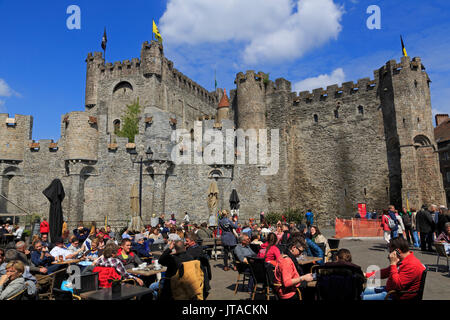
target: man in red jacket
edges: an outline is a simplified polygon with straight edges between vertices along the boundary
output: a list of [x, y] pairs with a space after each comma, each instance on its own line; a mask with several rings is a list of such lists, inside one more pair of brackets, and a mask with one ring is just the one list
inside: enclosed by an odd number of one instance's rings
[[49, 223], [48, 223], [46, 218], [44, 216], [43, 220], [40, 225], [40, 232], [41, 236], [43, 234], [48, 234], [49, 232]]
[[367, 288], [363, 294], [363, 300], [384, 300], [388, 292], [392, 290], [403, 291], [408, 291], [396, 297], [402, 300], [406, 300], [415, 298], [417, 294], [413, 292], [419, 290], [422, 275], [425, 267], [414, 255], [409, 249], [409, 245], [406, 239], [399, 237], [390, 240], [390, 252], [389, 256], [390, 266], [381, 270], [379, 274], [375, 274], [375, 272], [367, 273], [366, 277], [378, 276], [382, 279], [388, 279], [385, 287], [377, 288]]

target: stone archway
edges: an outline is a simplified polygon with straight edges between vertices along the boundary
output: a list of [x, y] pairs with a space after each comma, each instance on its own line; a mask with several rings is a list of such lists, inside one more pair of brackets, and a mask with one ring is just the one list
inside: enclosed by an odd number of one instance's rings
[[[16, 200], [11, 198], [11, 193], [15, 193], [13, 189], [14, 189], [14, 182], [18, 178], [14, 177], [20, 174], [20, 169], [16, 167], [8, 167], [2, 172], [1, 179], [0, 188], [0, 192], [2, 195], [10, 200]], [[9, 213], [8, 209], [10, 209], [8, 201], [2, 197], [0, 197], [0, 213]]]

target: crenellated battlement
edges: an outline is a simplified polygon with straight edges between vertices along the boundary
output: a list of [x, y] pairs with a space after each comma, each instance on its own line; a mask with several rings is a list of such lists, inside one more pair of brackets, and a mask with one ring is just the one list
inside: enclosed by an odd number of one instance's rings
[[395, 75], [400, 74], [403, 70], [420, 71], [425, 71], [425, 67], [422, 63], [420, 57], [415, 57], [411, 60], [409, 56], [402, 56], [400, 62], [397, 62], [395, 59], [387, 61], [385, 65], [378, 70], [375, 70], [374, 73], [377, 74], [382, 73], [380, 74], [385, 75], [388, 73]]
[[339, 99], [359, 93], [364, 92], [376, 92], [377, 82], [376, 80], [372, 80], [368, 77], [366, 78], [358, 79], [356, 83], [352, 81], [342, 83], [341, 87], [337, 84], [329, 85], [326, 89], [322, 88], [317, 88], [310, 91], [302, 91], [297, 95], [295, 92], [291, 93], [294, 103], [318, 101], [330, 99]]
[[102, 64], [98, 66], [100, 73], [100, 80], [110, 79], [123, 77], [140, 73], [141, 62], [138, 57], [131, 60], [117, 61], [113, 63], [106, 63], [106, 65]]
[[33, 140], [29, 140], [28, 142], [27, 149], [29, 153], [33, 153], [38, 152], [43, 153], [57, 153], [60, 149], [58, 141], [56, 142], [55, 143], [53, 139], [41, 139], [37, 141]]
[[213, 104], [218, 103], [218, 97], [216, 92], [209, 92], [200, 85], [182, 73], [178, 69], [172, 68], [172, 74], [173, 78], [176, 84], [179, 88], [192, 94], [201, 99], [207, 103]]
[[241, 83], [248, 81], [249, 82], [261, 82], [262, 84], [263, 80], [268, 76], [264, 72], [260, 71], [256, 74], [254, 70], [247, 70], [245, 74], [242, 72], [240, 72], [236, 75], [235, 84], [238, 85]]

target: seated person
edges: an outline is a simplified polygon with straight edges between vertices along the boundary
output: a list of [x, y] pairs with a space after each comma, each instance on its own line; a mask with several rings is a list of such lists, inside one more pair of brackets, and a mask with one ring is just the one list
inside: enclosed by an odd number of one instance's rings
[[[306, 244], [305, 253], [306, 251], [307, 256], [314, 257], [319, 257], [324, 258], [324, 253], [321, 248], [310, 239], [306, 237], [305, 239], [305, 234], [301, 232], [297, 232], [292, 234], [292, 237], [304, 239]], [[317, 264], [322, 264], [325, 262], [322, 260], [317, 262], [319, 263]]]
[[163, 238], [160, 232], [160, 229], [156, 227], [152, 227], [150, 232], [148, 238], [154, 240], [154, 242], [158, 240], [162, 241]]
[[50, 255], [51, 255], [56, 259], [60, 259], [61, 255], [63, 260], [68, 260], [76, 258], [76, 256], [79, 254], [75, 253], [71, 253], [68, 249], [64, 248], [64, 246], [62, 238], [56, 238], [55, 241], [55, 247], [50, 251]]
[[444, 226], [444, 231], [436, 238], [436, 242], [440, 242], [444, 244], [445, 249], [448, 255], [449, 253], [450, 255], [450, 222], [446, 222]]
[[327, 259], [331, 259], [331, 253], [329, 245], [327, 240], [323, 234], [322, 234], [317, 226], [311, 226], [310, 231], [311, 239], [315, 244], [319, 244], [323, 243], [325, 246], [325, 250], [324, 255]]
[[[282, 254], [277, 258], [274, 274], [274, 285], [278, 296], [282, 299], [299, 299], [297, 288], [299, 288], [303, 281], [309, 282], [314, 280], [312, 274], [300, 275], [292, 259], [287, 254]], [[300, 256], [305, 249], [304, 247], [306, 243], [300, 239], [292, 238], [287, 245], [287, 250], [294, 259]]]
[[21, 238], [24, 230], [24, 228], [19, 226], [19, 225], [16, 224], [14, 227], [14, 231], [13, 234], [16, 241], [20, 241]]
[[111, 230], [111, 226], [109, 224], [106, 228], [106, 233], [109, 237], [109, 239], [115, 240], [116, 235], [114, 234], [116, 233]]
[[52, 243], [51, 245], [48, 240], [48, 234], [45, 233], [41, 235], [41, 242], [42, 246], [43, 246], [49, 249], [50, 250], [54, 247]]
[[401, 294], [398, 298], [402, 300], [413, 299], [416, 295], [416, 293], [409, 293], [419, 289], [423, 271], [426, 270], [424, 266], [414, 255], [409, 249], [409, 245], [406, 239], [402, 237], [398, 237], [390, 240], [389, 247], [390, 252], [389, 256], [390, 266], [381, 270], [379, 274], [374, 272], [368, 273], [366, 275], [367, 279], [374, 276], [380, 276], [381, 279], [388, 279], [385, 287], [373, 288], [366, 288], [362, 295], [363, 300], [384, 300], [388, 292], [392, 290], [405, 291], [409, 291], [407, 293]]
[[[120, 259], [117, 258], [117, 254], [119, 247], [114, 243], [108, 243], [104, 250], [103, 255], [93, 262], [94, 267], [93, 272], [99, 272], [99, 279], [103, 284], [104, 287], [108, 287], [105, 285], [109, 279], [100, 279], [100, 272], [104, 278], [104, 276], [108, 277], [108, 272], [103, 273], [102, 268], [113, 268], [117, 274], [121, 279], [135, 279], [139, 286], [143, 286], [144, 282], [140, 279], [128, 273]], [[110, 279], [115, 279], [114, 277]]]
[[150, 240], [145, 240], [144, 236], [141, 234], [137, 234], [135, 237], [134, 241], [132, 243], [132, 249], [137, 253], [138, 257], [143, 257], [147, 258], [152, 256], [151, 252], [150, 254], [149, 244]]
[[10, 262], [6, 266], [6, 274], [0, 277], [0, 300], [5, 300], [15, 295], [20, 292], [26, 288], [26, 284], [25, 280], [22, 276], [25, 268], [23, 262], [15, 260]]
[[71, 244], [70, 245], [67, 249], [72, 253], [81, 253], [82, 251], [81, 247], [80, 246], [80, 242], [76, 236], [72, 236], [72, 238], [70, 240]]
[[365, 276], [360, 266], [357, 265], [352, 263], [352, 256], [349, 250], [344, 248], [338, 250], [337, 255], [337, 261], [333, 262], [329, 262], [324, 265], [327, 266], [346, 266], [350, 268], [354, 271], [357, 276], [357, 279], [360, 280], [361, 286], [366, 282]]
[[203, 248], [197, 243], [198, 237], [195, 233], [191, 232], [187, 232], [189, 233], [186, 233], [185, 240], [186, 252], [191, 255], [194, 259], [199, 259], [202, 255], [203, 257]]
[[98, 247], [99, 243], [99, 239], [97, 238], [95, 238], [91, 243], [91, 248], [85, 255], [86, 259], [89, 261], [93, 261], [100, 257], [103, 254], [103, 250], [100, 250]]
[[199, 229], [198, 230], [196, 234], [200, 239], [204, 239], [213, 238], [213, 232], [207, 227], [207, 223], [205, 222], [201, 224]]
[[82, 243], [88, 238], [90, 230], [89, 229], [84, 227], [82, 223], [81, 222], [78, 226], [78, 228], [73, 230], [73, 234], [76, 236], [80, 243]]
[[[250, 239], [247, 233], [241, 233], [241, 234], [239, 238], [239, 244], [234, 248], [234, 252], [239, 262], [248, 265], [248, 262], [247, 257], [255, 257], [256, 253], [250, 248]], [[253, 277], [250, 277], [249, 279], [248, 286], [248, 290], [250, 294], [253, 290], [254, 285], [254, 281]], [[247, 272], [250, 273], [250, 266], [245, 266], [247, 267], [243, 267], [243, 272]]]
[[[30, 271], [37, 269], [39, 273], [40, 272], [45, 274], [48, 270], [45, 268], [40, 268], [32, 266], [26, 265], [24, 263], [24, 271], [22, 275], [27, 285], [27, 295], [31, 297], [35, 295], [37, 290], [36, 285], [37, 280]], [[4, 256], [4, 263], [0, 267], [0, 276], [6, 274], [6, 266], [9, 262], [14, 261], [18, 261], [23, 262], [19, 258], [19, 252], [16, 250], [8, 250]]]
[[[167, 267], [167, 271], [165, 273], [165, 277], [161, 281], [161, 300], [168, 300], [172, 299], [172, 293], [170, 285], [170, 278], [175, 275], [183, 262], [191, 261], [195, 259], [191, 255], [187, 253], [182, 239], [177, 241], [169, 241], [169, 247], [163, 252], [158, 261], [162, 265]], [[175, 253], [171, 254], [173, 249], [175, 249]]]
[[118, 251], [117, 254], [118, 259], [120, 259], [126, 269], [130, 269], [136, 267], [144, 262], [135, 254], [131, 251], [132, 243], [130, 239], [123, 239], [121, 243], [121, 246]]
[[275, 265], [278, 258], [281, 254], [280, 250], [279, 249], [276, 245], [277, 241], [278, 241], [277, 237], [275, 233], [270, 233], [267, 238], [267, 242], [261, 245], [261, 248], [258, 254], [258, 257], [263, 258], [264, 258], [266, 262], [271, 263]]
[[24, 241], [20, 241], [16, 243], [16, 250], [12, 249], [7, 251], [14, 251], [17, 255], [9, 260], [18, 260], [22, 262], [29, 270], [29, 271], [34, 274], [39, 273], [47, 274], [47, 270], [44, 268], [36, 266], [33, 265], [31, 261], [31, 254], [29, 250], [27, 250], [26, 245]]
[[48, 271], [46, 272], [42, 272], [43, 270], [40, 272], [50, 274], [54, 272], [59, 269], [62, 265], [52, 265], [52, 262], [56, 259], [51, 255], [49, 254], [48, 249], [47, 247], [44, 247], [40, 241], [36, 241], [34, 249], [31, 253], [31, 260], [33, 264], [37, 267], [43, 267]]
[[251, 238], [251, 244], [254, 244], [262, 246], [261, 245], [264, 243], [261, 240], [261, 234], [257, 232], [258, 233], [253, 234]]

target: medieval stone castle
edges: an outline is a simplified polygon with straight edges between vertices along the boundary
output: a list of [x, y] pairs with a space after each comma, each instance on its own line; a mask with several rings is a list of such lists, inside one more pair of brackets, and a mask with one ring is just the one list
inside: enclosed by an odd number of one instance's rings
[[[410, 205], [418, 207], [424, 203], [446, 204], [434, 138], [430, 99], [429, 78], [420, 58], [402, 57], [400, 62], [392, 60], [374, 72], [374, 79], [367, 78], [306, 92], [292, 93], [290, 82], [281, 78], [271, 82], [263, 72], [238, 73], [229, 97], [220, 89], [209, 92], [174, 68], [173, 63], [164, 56], [162, 44], [154, 41], [142, 43], [141, 58], [106, 64], [100, 52], [88, 53], [85, 101], [85, 111], [61, 115], [61, 140], [32, 140], [32, 116], [0, 114], [0, 184], [2, 194], [19, 206], [31, 212], [47, 216], [49, 204], [42, 192], [55, 177], [62, 181], [66, 195], [63, 204], [64, 218], [72, 225], [80, 221], [101, 221], [108, 215], [109, 221], [129, 219], [130, 211], [130, 194], [132, 187], [139, 179], [139, 164], [132, 161], [136, 154], [143, 159], [143, 189], [142, 216], [147, 224], [152, 214], [173, 213], [181, 219], [187, 210], [194, 222], [206, 221], [211, 213], [207, 205], [209, 184], [214, 180], [218, 187], [218, 208], [228, 209], [231, 190], [236, 189], [240, 199], [240, 215], [244, 218], [257, 216], [260, 212], [280, 212], [288, 208], [312, 209], [321, 220], [327, 220], [336, 215], [355, 215], [358, 203], [366, 203], [369, 210], [384, 208], [390, 203], [400, 206]], [[223, 131], [227, 129], [279, 129], [279, 169], [275, 175], [261, 175], [262, 165], [218, 162], [214, 164], [175, 164], [170, 154], [176, 144], [171, 138], [173, 132], [181, 127], [192, 133], [194, 129]], [[138, 97], [142, 110], [139, 122], [139, 133], [133, 143], [114, 134], [121, 126], [121, 116]], [[16, 207], [2, 198], [0, 202], [0, 212], [19, 212]], [[196, 148], [193, 152], [202, 153], [204, 148]]]

